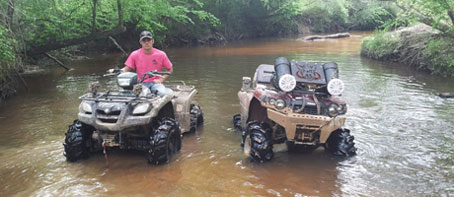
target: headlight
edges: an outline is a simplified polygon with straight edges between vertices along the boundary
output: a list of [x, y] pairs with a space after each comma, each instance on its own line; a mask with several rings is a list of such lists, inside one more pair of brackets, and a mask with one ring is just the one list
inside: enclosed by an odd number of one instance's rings
[[130, 86], [131, 79], [129, 78], [117, 78], [118, 82], [118, 84], [121, 88], [122, 87]]
[[143, 114], [147, 113], [150, 109], [150, 104], [148, 103], [141, 103], [137, 105], [134, 109], [132, 113], [135, 115], [138, 114]]
[[331, 79], [327, 86], [328, 93], [334, 96], [338, 96], [341, 95], [344, 90], [344, 84], [342, 80], [338, 79]]
[[90, 104], [85, 102], [82, 102], [81, 107], [82, 111], [86, 113], [92, 113], [92, 108]]
[[341, 104], [338, 109], [339, 109], [338, 112], [340, 114], [346, 114], [347, 110], [347, 105], [345, 104]]
[[296, 86], [296, 81], [295, 77], [289, 74], [284, 74], [286, 75], [281, 76], [278, 83], [281, 90], [285, 92], [289, 92], [293, 91], [293, 90]]
[[331, 103], [328, 107], [328, 114], [330, 117], [334, 117], [338, 115], [338, 113], [339, 105], [338, 105], [335, 103]]
[[271, 105], [275, 105], [276, 101], [276, 99], [272, 98], [269, 100], [269, 104]]
[[275, 103], [275, 107], [279, 109], [281, 109], [285, 108], [286, 104], [284, 100], [282, 99], [277, 99]]

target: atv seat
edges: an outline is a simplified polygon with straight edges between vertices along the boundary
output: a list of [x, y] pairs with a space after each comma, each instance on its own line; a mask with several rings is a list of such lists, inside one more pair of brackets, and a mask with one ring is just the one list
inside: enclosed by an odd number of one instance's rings
[[256, 74], [255, 79], [257, 83], [271, 83], [271, 81], [275, 71], [273, 65], [263, 64], [260, 64], [256, 70]]

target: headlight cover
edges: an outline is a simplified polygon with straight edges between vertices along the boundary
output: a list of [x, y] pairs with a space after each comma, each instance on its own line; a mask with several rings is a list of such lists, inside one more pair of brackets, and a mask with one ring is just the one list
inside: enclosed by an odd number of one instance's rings
[[276, 103], [276, 99], [272, 98], [269, 100], [269, 104], [271, 105], [275, 105]]
[[347, 110], [347, 104], [341, 104], [339, 108], [338, 109], [339, 116], [340, 115], [346, 114]]
[[82, 102], [81, 105], [81, 110], [86, 113], [92, 113], [92, 108], [90, 104], [86, 102]]
[[134, 115], [143, 114], [147, 113], [150, 109], [150, 104], [148, 103], [141, 103], [137, 105], [136, 106], [133, 111], [132, 114]]
[[334, 96], [338, 96], [341, 95], [344, 90], [344, 84], [342, 80], [338, 79], [334, 79], [330, 80], [327, 86], [328, 93]]
[[285, 92], [289, 92], [293, 91], [296, 86], [296, 81], [295, 77], [289, 74], [284, 74], [286, 75], [281, 76], [278, 83], [281, 90]]
[[334, 117], [338, 115], [338, 113], [339, 105], [335, 103], [331, 103], [330, 105], [329, 103], [328, 110], [328, 114], [330, 117]]
[[282, 99], [277, 99], [275, 103], [275, 107], [278, 109], [282, 109], [286, 107], [286, 102]]

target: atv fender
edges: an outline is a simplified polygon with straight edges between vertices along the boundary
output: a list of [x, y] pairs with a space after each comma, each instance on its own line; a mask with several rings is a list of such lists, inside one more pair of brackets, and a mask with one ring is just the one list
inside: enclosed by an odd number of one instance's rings
[[181, 86], [179, 93], [172, 98], [172, 103], [174, 108], [174, 112], [176, 120], [179, 122], [180, 126], [181, 133], [183, 133], [191, 131], [190, 114], [190, 106], [191, 102], [196, 94], [197, 94], [197, 90], [192, 87], [194, 86]]
[[254, 96], [252, 91], [240, 91], [239, 90], [238, 95], [240, 102], [241, 124], [241, 126], [244, 130], [246, 127], [247, 121], [249, 117], [249, 112], [250, 104]]

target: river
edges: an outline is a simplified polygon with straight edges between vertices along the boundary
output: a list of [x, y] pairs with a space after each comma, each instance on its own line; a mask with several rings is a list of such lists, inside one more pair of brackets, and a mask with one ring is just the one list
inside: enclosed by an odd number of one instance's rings
[[[88, 159], [72, 163], [66, 162], [63, 151], [64, 132], [77, 116], [80, 95], [85, 93], [90, 82], [99, 81], [103, 84], [113, 84], [113, 78], [101, 77], [106, 70], [125, 61], [119, 54], [107, 54], [68, 63], [76, 70], [65, 72], [60, 68], [40, 74], [25, 77], [30, 90], [21, 89], [15, 97], [0, 104], [0, 196], [218, 196], [449, 196], [454, 194], [454, 99], [442, 99], [436, 95], [440, 92], [454, 92], [454, 80], [419, 72], [402, 65], [377, 62], [359, 56], [360, 44], [365, 34], [353, 33], [353, 37], [340, 39], [310, 42], [296, 41], [296, 38], [254, 40], [235, 43], [224, 46], [169, 49], [165, 50], [173, 63], [175, 71], [170, 80], [184, 80], [187, 84], [195, 85], [198, 91], [196, 98], [205, 115], [205, 124], [196, 133], [184, 136], [182, 151], [173, 156], [169, 165], [148, 165], [142, 152], [115, 150], [109, 152], [109, 167], [101, 153], [94, 154]], [[279, 55], [290, 59], [312, 61], [333, 61], [338, 63], [341, 77], [346, 87], [343, 96], [349, 107], [346, 124], [355, 138], [357, 155], [346, 159], [333, 156], [320, 148], [309, 154], [277, 152], [272, 161], [262, 164], [250, 162], [243, 154], [240, 146], [241, 134], [234, 131], [231, 122], [232, 116], [240, 111], [237, 95], [243, 75], [252, 77], [257, 66], [263, 63], [272, 64]]]

